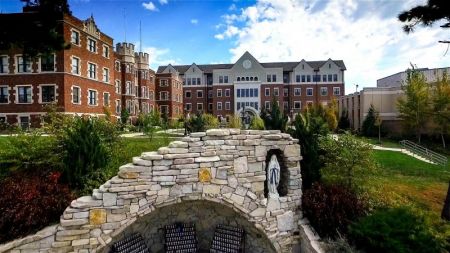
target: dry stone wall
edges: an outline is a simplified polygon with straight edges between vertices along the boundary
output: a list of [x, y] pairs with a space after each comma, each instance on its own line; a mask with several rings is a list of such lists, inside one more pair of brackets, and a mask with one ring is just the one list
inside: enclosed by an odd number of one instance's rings
[[[175, 141], [155, 152], [145, 152], [139, 157], [134, 157], [132, 163], [121, 166], [117, 175], [94, 191], [92, 196], [85, 196], [73, 201], [61, 216], [60, 224], [48, 228], [34, 235], [0, 246], [0, 252], [24, 253], [29, 252], [100, 252], [107, 248], [115, 238], [119, 236], [138, 219], [160, 208], [188, 201], [208, 201], [231, 208], [239, 215], [243, 217], [267, 238], [276, 252], [292, 252], [293, 246], [300, 242], [299, 222], [301, 217], [300, 205], [301, 201], [300, 147], [297, 140], [286, 134], [275, 131], [265, 131], [230, 129], [212, 129], [205, 132], [193, 133], [179, 141]], [[266, 199], [264, 195], [264, 187], [266, 179], [266, 155], [271, 150], [278, 150], [282, 152], [284, 165], [289, 173], [287, 185], [288, 191], [286, 196]]]

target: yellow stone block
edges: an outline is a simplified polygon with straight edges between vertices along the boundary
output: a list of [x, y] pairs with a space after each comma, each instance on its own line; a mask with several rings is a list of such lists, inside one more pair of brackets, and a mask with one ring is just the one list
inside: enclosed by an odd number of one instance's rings
[[210, 182], [211, 180], [211, 175], [210, 168], [200, 168], [199, 171], [199, 181], [202, 182]]
[[135, 179], [139, 177], [138, 173], [134, 172], [119, 172], [118, 174], [120, 178], [125, 179]]
[[104, 209], [92, 209], [91, 211], [90, 209], [89, 221], [91, 225], [100, 225], [106, 223], [106, 210]]

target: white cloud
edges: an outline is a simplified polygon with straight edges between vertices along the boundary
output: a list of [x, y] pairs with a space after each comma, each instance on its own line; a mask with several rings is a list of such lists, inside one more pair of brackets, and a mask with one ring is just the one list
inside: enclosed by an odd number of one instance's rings
[[237, 14], [227, 14], [222, 16], [223, 22], [220, 33], [216, 34], [215, 38], [219, 40], [230, 39], [235, 41], [235, 46], [230, 49], [233, 63], [247, 50], [262, 62], [273, 61], [287, 61], [339, 59], [343, 60], [347, 67], [346, 75], [347, 93], [354, 91], [354, 84], [358, 83], [360, 87], [376, 85], [376, 80], [385, 76], [404, 70], [409, 67], [410, 61], [421, 67], [441, 67], [449, 63], [448, 56], [443, 56], [446, 46], [436, 42], [440, 39], [447, 38], [443, 30], [438, 27], [417, 29], [415, 33], [407, 35], [401, 29], [402, 25], [396, 18], [399, 12], [417, 4], [417, 0], [411, 0], [406, 3], [397, 1], [367, 1], [345, 0], [326, 1], [316, 0], [305, 1], [285, 0], [258, 0], [256, 4], [243, 9]]
[[195, 24], [194, 25], [198, 24], [199, 20], [198, 22], [198, 19], [192, 19], [190, 20], [191, 24]]
[[168, 4], [168, 0], [159, 0], [159, 3], [162, 5]]
[[142, 6], [146, 9], [150, 11], [158, 11], [158, 8], [155, 6], [153, 2], [149, 1], [148, 3], [142, 3]]
[[232, 3], [228, 9], [229, 11], [233, 11], [237, 10], [237, 6], [233, 3], [233, 5]]
[[[152, 69], [153, 68], [156, 72], [156, 70], [159, 66], [171, 64], [174, 65], [179, 65], [182, 61], [178, 58], [171, 58], [170, 55], [170, 49], [166, 48], [161, 48], [153, 47], [149, 46], [151, 47], [143, 47], [142, 51], [149, 54], [149, 61]], [[138, 48], [139, 43], [136, 44], [136, 48]]]

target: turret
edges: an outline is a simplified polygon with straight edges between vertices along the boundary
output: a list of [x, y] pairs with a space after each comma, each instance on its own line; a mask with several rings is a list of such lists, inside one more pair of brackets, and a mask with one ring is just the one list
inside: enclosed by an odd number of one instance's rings
[[149, 68], [149, 55], [148, 53], [140, 52], [136, 52], [135, 55], [135, 61], [137, 64], [137, 68], [139, 69], [143, 69], [148, 70]]
[[135, 59], [134, 54], [135, 56], [134, 47], [135, 47], [134, 44], [130, 43], [122, 42], [124, 43], [117, 43], [116, 46], [116, 51], [120, 57], [123, 62], [135, 63]]

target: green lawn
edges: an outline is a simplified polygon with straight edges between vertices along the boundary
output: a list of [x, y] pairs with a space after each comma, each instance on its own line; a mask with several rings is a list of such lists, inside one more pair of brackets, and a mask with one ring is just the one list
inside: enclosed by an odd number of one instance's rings
[[401, 146], [399, 143], [399, 142], [386, 138], [381, 138], [381, 143], [380, 143], [378, 138], [376, 137], [365, 137], [357, 136], [357, 138], [365, 141], [371, 144], [383, 147], [390, 148], [401, 148]]
[[373, 175], [368, 182], [369, 188], [374, 192], [378, 199], [377, 200], [390, 206], [411, 205], [431, 214], [439, 216], [441, 211], [446, 194], [450, 177], [450, 168], [426, 163], [399, 152], [375, 150], [374, 155], [375, 159], [379, 165], [379, 169]]

